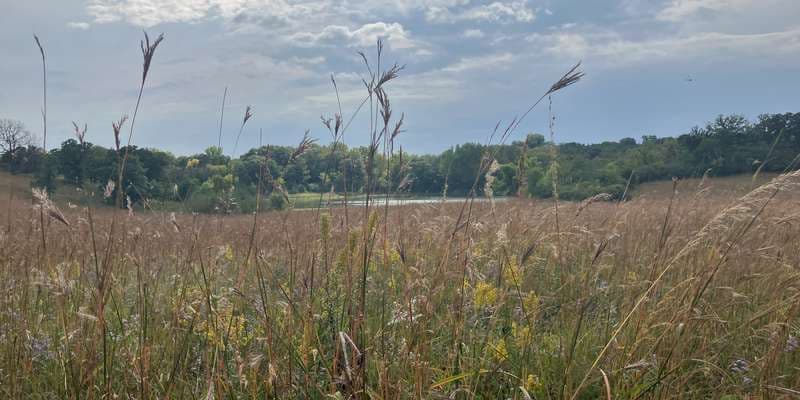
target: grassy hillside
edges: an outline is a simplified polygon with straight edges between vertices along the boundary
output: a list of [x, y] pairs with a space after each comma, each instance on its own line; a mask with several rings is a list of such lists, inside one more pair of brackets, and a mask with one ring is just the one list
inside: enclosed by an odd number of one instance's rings
[[[752, 174], [744, 174], [722, 177], [713, 177], [704, 179], [698, 178], [682, 179], [678, 181], [676, 197], [691, 197], [699, 195], [726, 198], [733, 198], [745, 195], [751, 190], [778, 176], [776, 173], [764, 173], [754, 178]], [[630, 192], [633, 197], [645, 199], [662, 199], [672, 197], [673, 181], [655, 181], [640, 184]]]
[[[24, 174], [15, 175], [4, 171], [0, 171], [0, 202], [7, 201], [12, 198], [22, 201], [29, 201], [31, 198], [31, 176]], [[101, 202], [97, 196], [93, 197], [88, 195], [81, 189], [73, 185], [66, 184], [59, 180], [57, 190], [50, 194], [53, 201], [60, 206], [64, 208], [69, 207], [70, 204], [75, 205], [82, 205], [91, 204], [97, 207], [105, 207], [105, 203]]]

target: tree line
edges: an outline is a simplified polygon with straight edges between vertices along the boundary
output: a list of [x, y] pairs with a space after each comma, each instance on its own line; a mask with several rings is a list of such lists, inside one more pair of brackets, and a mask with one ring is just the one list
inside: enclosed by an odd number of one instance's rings
[[[494, 196], [529, 196], [547, 198], [556, 195], [565, 200], [580, 200], [603, 192], [620, 199], [633, 184], [676, 177], [721, 176], [757, 171], [772, 172], [794, 168], [800, 149], [800, 113], [764, 114], [752, 122], [739, 115], [720, 116], [707, 124], [675, 137], [644, 136], [639, 140], [631, 138], [592, 144], [570, 143], [554, 144], [535, 132], [509, 144], [495, 145], [468, 143], [455, 146], [439, 154], [415, 155], [399, 151], [378, 155], [373, 167], [372, 192], [387, 192], [398, 195], [463, 196], [474, 190], [476, 195], [483, 195], [486, 188], [486, 176], [476, 176], [489, 156], [493, 157], [491, 188]], [[296, 147], [271, 145], [254, 148], [237, 158], [225, 155], [220, 147], [210, 147], [200, 154], [178, 156], [156, 149], [131, 146], [122, 182], [123, 197], [135, 203], [180, 202], [193, 211], [253, 211], [259, 189], [275, 209], [285, 205], [288, 193], [316, 192], [361, 193], [366, 190], [368, 146], [322, 145], [313, 141], [308, 143], [298, 157]], [[118, 150], [95, 145], [85, 140], [85, 131], [75, 127], [76, 136], [46, 153], [32, 143], [32, 137], [18, 121], [0, 119], [0, 163], [9, 172], [34, 174], [33, 184], [54, 191], [61, 182], [102, 191], [109, 181], [116, 179]]]

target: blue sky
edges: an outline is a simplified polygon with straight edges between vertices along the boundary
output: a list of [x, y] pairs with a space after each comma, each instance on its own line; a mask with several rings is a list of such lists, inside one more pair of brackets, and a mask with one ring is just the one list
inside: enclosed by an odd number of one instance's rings
[[[307, 128], [324, 143], [329, 136], [318, 118], [338, 110], [329, 74], [336, 75], [346, 118], [365, 94], [361, 80], [365, 72], [356, 51], [373, 52], [378, 37], [387, 42], [384, 60], [407, 65], [400, 78], [387, 88], [395, 110], [406, 114], [406, 130], [399, 143], [412, 152], [436, 152], [465, 141], [484, 142], [498, 120], [507, 121], [523, 112], [551, 83], [580, 59], [587, 78], [553, 97], [556, 141], [596, 142], [652, 134], [663, 136], [680, 134], [721, 114], [738, 113], [752, 119], [762, 113], [799, 112], [800, 4], [797, 0], [487, 0], [398, 0], [394, 1], [266, 0], [6, 0], [0, 6], [0, 48], [5, 55], [0, 80], [0, 118], [21, 119], [32, 133], [41, 135], [41, 91], [39, 55], [31, 34], [38, 33], [49, 57], [48, 148], [71, 136], [71, 121], [88, 124], [88, 141], [108, 146], [112, 143], [111, 121], [132, 112], [141, 72], [140, 40], [143, 28], [153, 36], [161, 32], [167, 37], [155, 55], [133, 144], [166, 149], [178, 154], [196, 153], [217, 142], [220, 101], [225, 87], [230, 88], [222, 146], [231, 150], [246, 105], [252, 104], [255, 115], [241, 137], [240, 150], [255, 146], [262, 128], [265, 142], [295, 145]], [[540, 107], [521, 125], [516, 139], [528, 132], [547, 133], [547, 107]], [[366, 118], [359, 118], [345, 137], [350, 145], [367, 143]]]

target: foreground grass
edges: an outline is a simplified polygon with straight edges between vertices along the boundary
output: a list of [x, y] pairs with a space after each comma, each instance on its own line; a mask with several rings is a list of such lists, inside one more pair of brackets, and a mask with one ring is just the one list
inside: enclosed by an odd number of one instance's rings
[[348, 211], [344, 209], [222, 217], [150, 213], [131, 215], [107, 209], [64, 209], [69, 227], [31, 207], [29, 201], [0, 199], [0, 207], [8, 213], [0, 242], [0, 398], [22, 398], [506, 398], [779, 398], [796, 394], [800, 384], [800, 233], [795, 173], [745, 197], [709, 196], [707, 188], [692, 184], [678, 188], [692, 196], [649, 198], [624, 203], [560, 204], [529, 202], [421, 205]]

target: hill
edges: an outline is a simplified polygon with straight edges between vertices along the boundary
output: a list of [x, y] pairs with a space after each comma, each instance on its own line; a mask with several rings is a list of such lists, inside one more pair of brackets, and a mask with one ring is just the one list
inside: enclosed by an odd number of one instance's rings
[[[750, 174], [741, 174], [723, 177], [699, 178], [690, 178], [678, 180], [677, 186], [676, 197], [683, 198], [692, 197], [701, 192], [707, 197], [733, 199], [744, 195], [753, 189], [767, 182], [776, 177], [778, 173], [764, 173], [755, 177]], [[633, 197], [639, 199], [662, 199], [669, 198], [673, 191], [673, 182], [669, 180], [656, 181], [643, 183], [630, 192]]]

